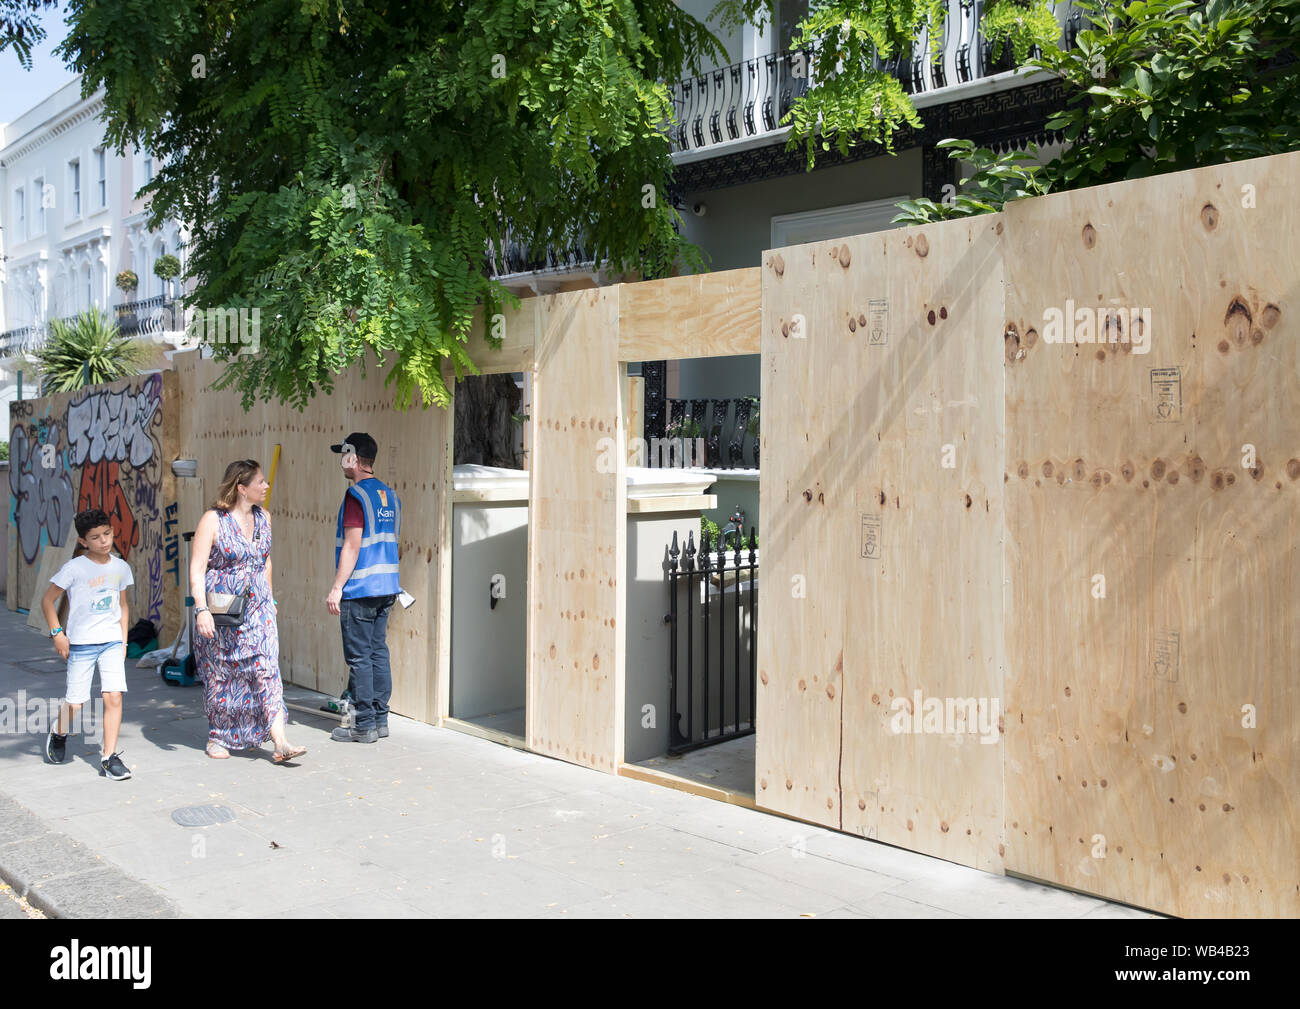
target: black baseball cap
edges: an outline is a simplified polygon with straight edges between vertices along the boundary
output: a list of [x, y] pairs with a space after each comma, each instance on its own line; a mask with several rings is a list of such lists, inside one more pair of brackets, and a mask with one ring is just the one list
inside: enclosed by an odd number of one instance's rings
[[335, 453], [342, 453], [346, 444], [355, 450], [355, 454], [360, 458], [374, 460], [377, 455], [377, 444], [371, 436], [365, 433], [355, 432], [348, 435], [343, 443], [330, 445], [331, 450]]

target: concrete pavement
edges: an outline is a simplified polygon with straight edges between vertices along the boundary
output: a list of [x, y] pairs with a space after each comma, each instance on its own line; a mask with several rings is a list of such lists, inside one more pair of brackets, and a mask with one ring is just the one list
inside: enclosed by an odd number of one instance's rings
[[[49, 766], [40, 759], [44, 736], [32, 717], [0, 733], [0, 800], [18, 804], [0, 811], [0, 873], [39, 908], [61, 916], [334, 917], [1154, 917], [1120, 905], [1008, 877], [998, 877], [891, 847], [651, 784], [595, 772], [445, 729], [394, 717], [389, 738], [373, 745], [336, 743], [327, 738], [334, 721], [293, 713], [289, 737], [310, 751], [296, 766], [274, 766], [268, 751], [215, 762], [202, 753], [206, 730], [200, 688], [170, 688], [155, 672], [128, 664], [129, 691], [120, 748], [135, 777], [120, 783], [97, 776], [98, 748], [72, 736], [65, 765]], [[61, 697], [64, 671], [47, 640], [25, 626], [22, 616], [0, 609], [0, 703]], [[226, 821], [182, 827], [172, 813], [195, 807], [219, 807], [178, 817]]]

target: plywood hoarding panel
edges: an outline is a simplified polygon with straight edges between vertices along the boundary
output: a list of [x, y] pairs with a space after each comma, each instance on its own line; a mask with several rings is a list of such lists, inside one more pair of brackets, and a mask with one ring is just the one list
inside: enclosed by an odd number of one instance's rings
[[[1000, 617], [1002, 412], [1000, 339], [1003, 290], [996, 218], [779, 249], [765, 256], [763, 373], [765, 417], [760, 515], [766, 582], [774, 596], [761, 627], [757, 802], [771, 809], [1000, 872], [1001, 776], [997, 710], [1003, 661]], [[910, 717], [911, 707], [929, 700], [953, 709], [959, 730]], [[991, 726], [991, 744], [980, 744], [980, 724]]]
[[[538, 330], [540, 298], [536, 297], [524, 297], [518, 307], [504, 305], [490, 318], [485, 318], [482, 307], [476, 310], [466, 351], [481, 374], [510, 373], [531, 370]], [[489, 336], [499, 341], [499, 346], [492, 346], [488, 340]]]
[[619, 292], [618, 287], [543, 296], [532, 409], [533, 456], [530, 461], [528, 682], [526, 730], [529, 749], [615, 774], [622, 755], [622, 667], [624, 631], [621, 622], [626, 532], [625, 444], [622, 432], [621, 373], [617, 358]]
[[[1002, 493], [1003, 420], [1001, 340], [1004, 289], [1000, 220], [995, 216], [880, 234], [840, 245], [853, 255], [847, 273], [857, 278], [840, 309], [837, 332], [844, 345], [844, 380], [857, 386], [846, 414], [847, 474], [854, 484], [841, 538], [859, 549], [837, 551], [836, 584], [846, 605], [845, 732], [841, 772], [844, 795], [844, 829], [992, 872], [1001, 872], [1002, 792], [1001, 700], [1004, 659], [1001, 600], [1003, 522]], [[849, 332], [845, 316], [856, 317], [858, 333]]]
[[629, 362], [665, 359], [682, 359], [759, 353], [761, 272], [757, 267], [618, 285], [620, 293], [619, 360]]
[[765, 416], [761, 438], [760, 527], [765, 617], [758, 622], [755, 793], [758, 806], [837, 828], [841, 823], [839, 771], [843, 726], [843, 686], [846, 634], [844, 596], [836, 581], [846, 536], [855, 535], [847, 523], [853, 492], [847, 469], [848, 448], [843, 429], [851, 387], [842, 368], [846, 344], [834, 330], [851, 281], [828, 254], [829, 242], [764, 253], [763, 277], [761, 399]]
[[1297, 813], [1300, 638], [1295, 602], [1300, 576], [1300, 332], [1297, 326], [1300, 214], [1293, 196], [1300, 175], [1300, 155], [1291, 154], [1028, 201], [1008, 209], [1007, 398], [1007, 868], [1182, 916], [1295, 916], [1300, 911]]
[[379, 442], [375, 474], [393, 487], [404, 504], [400, 542], [402, 584], [418, 601], [409, 611], [396, 608], [389, 618], [388, 637], [394, 681], [391, 707], [398, 713], [428, 721], [436, 719], [436, 664], [440, 584], [438, 555], [442, 547], [441, 496], [443, 492], [445, 412], [414, 406], [402, 413], [394, 410], [392, 388], [384, 385], [385, 369], [372, 360], [363, 374], [359, 364], [338, 377], [333, 394], [316, 396], [302, 411], [281, 404], [259, 403], [244, 412], [237, 391], [209, 389], [223, 366], [192, 353], [176, 357], [186, 409], [182, 411], [180, 455], [197, 459], [205, 496], [201, 505], [180, 516], [185, 531], [191, 531], [213, 496], [228, 462], [238, 458], [255, 458], [268, 470], [275, 444], [282, 448], [270, 510], [273, 526], [273, 581], [279, 609], [281, 675], [288, 681], [333, 694], [341, 692], [347, 680], [338, 619], [327, 612], [324, 599], [334, 579], [334, 548], [337, 514], [347, 483], [329, 446], [353, 430], [367, 431]]

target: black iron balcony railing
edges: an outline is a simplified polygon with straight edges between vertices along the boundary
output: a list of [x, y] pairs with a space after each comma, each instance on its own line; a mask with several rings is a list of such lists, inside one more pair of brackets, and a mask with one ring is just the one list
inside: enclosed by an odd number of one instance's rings
[[170, 296], [160, 295], [136, 301], [120, 304], [114, 307], [115, 320], [121, 334], [126, 336], [147, 335], [184, 328], [173, 321], [175, 303]]
[[[814, 43], [802, 48], [763, 55], [677, 82], [669, 86], [677, 121], [669, 133], [673, 152], [695, 150], [775, 132], [794, 101], [806, 93], [818, 74], [818, 46]], [[906, 92], [917, 97], [1016, 69], [1008, 48], [995, 61], [992, 44], [980, 31], [979, 20], [983, 10], [983, 0], [948, 0], [948, 12], [938, 53], [931, 55], [929, 33], [923, 30], [913, 44], [910, 55], [875, 61], [878, 68], [896, 77]], [[1071, 47], [1082, 24], [1082, 11], [1069, 1], [1055, 4], [1065, 46]]]
[[654, 451], [661, 432], [649, 432], [651, 443], [646, 465], [653, 467], [693, 466], [715, 470], [758, 469], [759, 465], [759, 397], [754, 397], [667, 399], [668, 414], [659, 444], [668, 443], [669, 451]]

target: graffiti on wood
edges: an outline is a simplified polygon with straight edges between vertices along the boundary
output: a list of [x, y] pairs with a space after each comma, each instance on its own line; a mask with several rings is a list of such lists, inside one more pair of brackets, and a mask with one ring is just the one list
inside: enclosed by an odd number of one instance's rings
[[138, 594], [143, 617], [161, 623], [164, 537], [161, 509], [162, 457], [160, 441], [162, 418], [162, 377], [156, 374], [139, 378], [124, 389], [92, 388], [73, 394], [11, 404], [11, 518], [16, 528], [20, 559], [29, 567], [36, 567], [43, 545], [61, 546], [71, 534], [74, 512], [99, 507], [108, 514], [116, 549], [133, 568]]

